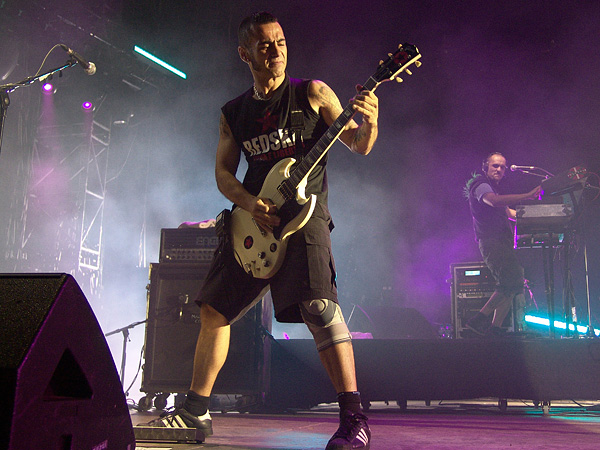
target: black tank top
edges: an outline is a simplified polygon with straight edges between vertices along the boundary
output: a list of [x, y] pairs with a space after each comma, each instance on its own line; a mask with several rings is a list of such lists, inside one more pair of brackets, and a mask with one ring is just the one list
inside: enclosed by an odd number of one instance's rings
[[[236, 142], [245, 156], [248, 166], [243, 182], [244, 187], [254, 196], [259, 193], [266, 176], [275, 163], [285, 158], [294, 157], [305, 154], [313, 147], [328, 128], [322, 117], [313, 110], [308, 101], [308, 87], [311, 81], [286, 77], [285, 81], [279, 86], [270, 99], [265, 101], [254, 99], [252, 88], [223, 106], [222, 111]], [[327, 189], [326, 170], [327, 154], [326, 154], [309, 176], [306, 190], [306, 194], [316, 194], [320, 204], [327, 212]], [[296, 108], [303, 111], [304, 121], [304, 129], [302, 133], [302, 142], [295, 142], [295, 136], [290, 127], [290, 113], [293, 108], [290, 92], [290, 88], [294, 89]]]

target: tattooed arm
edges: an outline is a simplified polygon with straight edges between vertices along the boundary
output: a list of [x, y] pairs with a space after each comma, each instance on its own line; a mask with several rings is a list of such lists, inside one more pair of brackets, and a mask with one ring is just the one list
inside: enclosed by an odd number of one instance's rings
[[[354, 120], [350, 120], [341, 134], [339, 138], [344, 144], [354, 152], [365, 155], [370, 152], [377, 138], [378, 130], [378, 99], [371, 91], [361, 91], [361, 86], [357, 86], [358, 93], [351, 101], [356, 112], [362, 115], [362, 124], [359, 126]], [[323, 82], [315, 79], [309, 86], [309, 100], [313, 109], [319, 113], [324, 119], [328, 125], [332, 124], [342, 112], [343, 108], [338, 98], [331, 88]]]

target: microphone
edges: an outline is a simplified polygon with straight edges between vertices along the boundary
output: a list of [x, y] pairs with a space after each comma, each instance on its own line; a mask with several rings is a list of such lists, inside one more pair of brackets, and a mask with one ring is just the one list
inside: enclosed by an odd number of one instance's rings
[[90, 75], [94, 75], [96, 72], [96, 65], [92, 62], [88, 61], [79, 54], [65, 45], [60, 43], [61, 48], [62, 48], [82, 67], [86, 74]]
[[511, 165], [510, 168], [511, 171], [524, 170], [533, 170], [537, 168], [538, 167], [532, 166], [525, 166]]

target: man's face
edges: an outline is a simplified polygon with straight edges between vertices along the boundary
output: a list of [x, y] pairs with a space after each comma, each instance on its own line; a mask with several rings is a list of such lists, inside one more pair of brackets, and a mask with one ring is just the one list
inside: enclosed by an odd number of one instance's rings
[[277, 78], [285, 75], [287, 63], [287, 50], [285, 37], [282, 29], [279, 23], [275, 22], [266, 24], [256, 25], [250, 41], [247, 48], [239, 47], [240, 56], [250, 64], [251, 70], [259, 76], [266, 76], [269, 78]]
[[488, 160], [487, 177], [494, 181], [497, 185], [504, 176], [506, 171], [506, 160], [503, 156], [499, 155], [492, 155]]

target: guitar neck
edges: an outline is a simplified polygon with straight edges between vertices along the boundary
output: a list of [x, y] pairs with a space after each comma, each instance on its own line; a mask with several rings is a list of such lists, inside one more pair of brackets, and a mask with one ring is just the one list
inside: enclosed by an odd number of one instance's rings
[[[340, 135], [344, 128], [352, 118], [355, 113], [352, 104], [348, 104], [343, 111], [309, 152], [305, 156], [288, 178], [282, 184], [289, 184], [282, 188], [287, 194], [294, 193], [303, 180], [308, 177], [311, 172], [316, 166], [335, 141]], [[379, 85], [371, 76], [364, 85], [364, 90], [374, 91]], [[291, 198], [286, 195], [285, 198]]]

